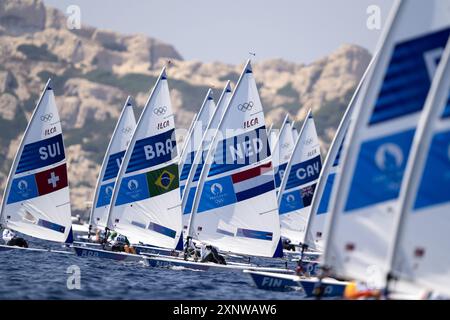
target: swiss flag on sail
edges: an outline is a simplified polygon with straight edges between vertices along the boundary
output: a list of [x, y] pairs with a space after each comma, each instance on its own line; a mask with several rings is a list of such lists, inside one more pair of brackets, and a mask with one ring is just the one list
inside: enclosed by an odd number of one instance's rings
[[68, 185], [67, 178], [67, 174], [66, 163], [59, 166], [42, 172], [37, 173], [35, 176], [37, 184], [38, 190], [39, 195], [43, 195], [54, 192], [67, 186]]

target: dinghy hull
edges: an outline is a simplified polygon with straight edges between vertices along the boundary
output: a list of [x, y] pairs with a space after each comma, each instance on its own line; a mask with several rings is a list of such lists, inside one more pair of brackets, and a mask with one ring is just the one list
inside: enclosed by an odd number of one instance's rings
[[87, 258], [97, 258], [110, 259], [120, 261], [142, 261], [142, 256], [135, 254], [131, 254], [123, 252], [116, 252], [99, 249], [85, 247], [73, 246], [73, 250], [74, 249], [77, 256]]
[[[271, 272], [258, 272], [250, 270], [246, 270], [243, 272], [249, 274], [254, 283], [259, 289], [275, 291], [286, 291], [294, 289], [302, 288], [307, 297], [316, 297], [315, 293], [320, 284], [318, 278], [302, 278], [296, 275], [283, 274], [279, 274]], [[323, 292], [321, 297], [328, 298], [332, 297], [341, 298], [344, 296], [344, 292], [348, 282], [342, 282], [332, 279], [326, 279], [321, 282]]]
[[319, 286], [322, 286], [322, 293], [319, 297], [328, 298], [332, 297], [337, 298], [343, 298], [344, 296], [345, 289], [349, 282], [342, 282], [335, 280], [324, 280], [320, 283], [316, 277], [315, 279], [302, 279], [300, 282], [307, 297], [316, 297], [316, 290], [318, 290]]
[[144, 257], [146, 265], [150, 267], [169, 268], [178, 267], [182, 267], [193, 270], [202, 271], [214, 270], [215, 271], [240, 272], [244, 270], [251, 269], [249, 270], [269, 271], [283, 273], [293, 273], [293, 271], [288, 269], [267, 267], [262, 267], [254, 265], [249, 264], [237, 263], [228, 263], [227, 265], [217, 264], [209, 262], [201, 262], [187, 261], [181, 258], [169, 257], [160, 257], [155, 256], [151, 257]]
[[249, 274], [251, 278], [259, 290], [260, 289], [274, 291], [287, 291], [301, 288], [300, 277], [296, 275], [284, 275], [272, 273], [260, 272], [256, 272], [249, 270], [244, 270], [244, 274], [245, 273]]

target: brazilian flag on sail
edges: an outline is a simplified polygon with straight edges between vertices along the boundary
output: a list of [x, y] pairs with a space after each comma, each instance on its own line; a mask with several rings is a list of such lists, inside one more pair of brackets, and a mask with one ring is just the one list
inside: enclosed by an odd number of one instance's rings
[[178, 188], [179, 186], [179, 181], [178, 164], [172, 164], [168, 166], [147, 173], [147, 179], [149, 191], [151, 197], [157, 196]]

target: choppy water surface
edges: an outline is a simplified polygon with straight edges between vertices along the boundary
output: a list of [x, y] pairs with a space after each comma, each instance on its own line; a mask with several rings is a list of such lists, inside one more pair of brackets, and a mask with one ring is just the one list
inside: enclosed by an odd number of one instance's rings
[[[75, 255], [63, 255], [45, 252], [24, 252], [20, 250], [0, 252], [0, 299], [283, 299], [302, 299], [303, 295], [300, 291], [280, 292], [265, 291], [257, 289], [248, 275], [242, 273], [209, 271], [205, 272], [182, 269], [166, 269], [150, 268], [136, 262], [121, 262], [97, 258], [82, 258]], [[68, 274], [68, 268], [74, 265], [79, 266], [81, 273], [81, 289], [69, 290], [67, 286]], [[30, 243], [30, 247], [41, 247], [47, 243], [34, 240]], [[270, 263], [274, 266], [283, 267], [282, 263], [275, 263], [268, 261], [258, 261], [266, 265]]]

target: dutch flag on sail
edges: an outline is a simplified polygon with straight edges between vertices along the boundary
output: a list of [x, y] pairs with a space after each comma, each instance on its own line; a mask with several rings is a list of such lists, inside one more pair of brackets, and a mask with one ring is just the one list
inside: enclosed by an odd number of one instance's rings
[[238, 173], [205, 182], [204, 192], [200, 201], [198, 212], [201, 213], [201, 212], [215, 208], [221, 207], [252, 198], [273, 190], [275, 189], [274, 179], [272, 173], [272, 163], [268, 162]]

